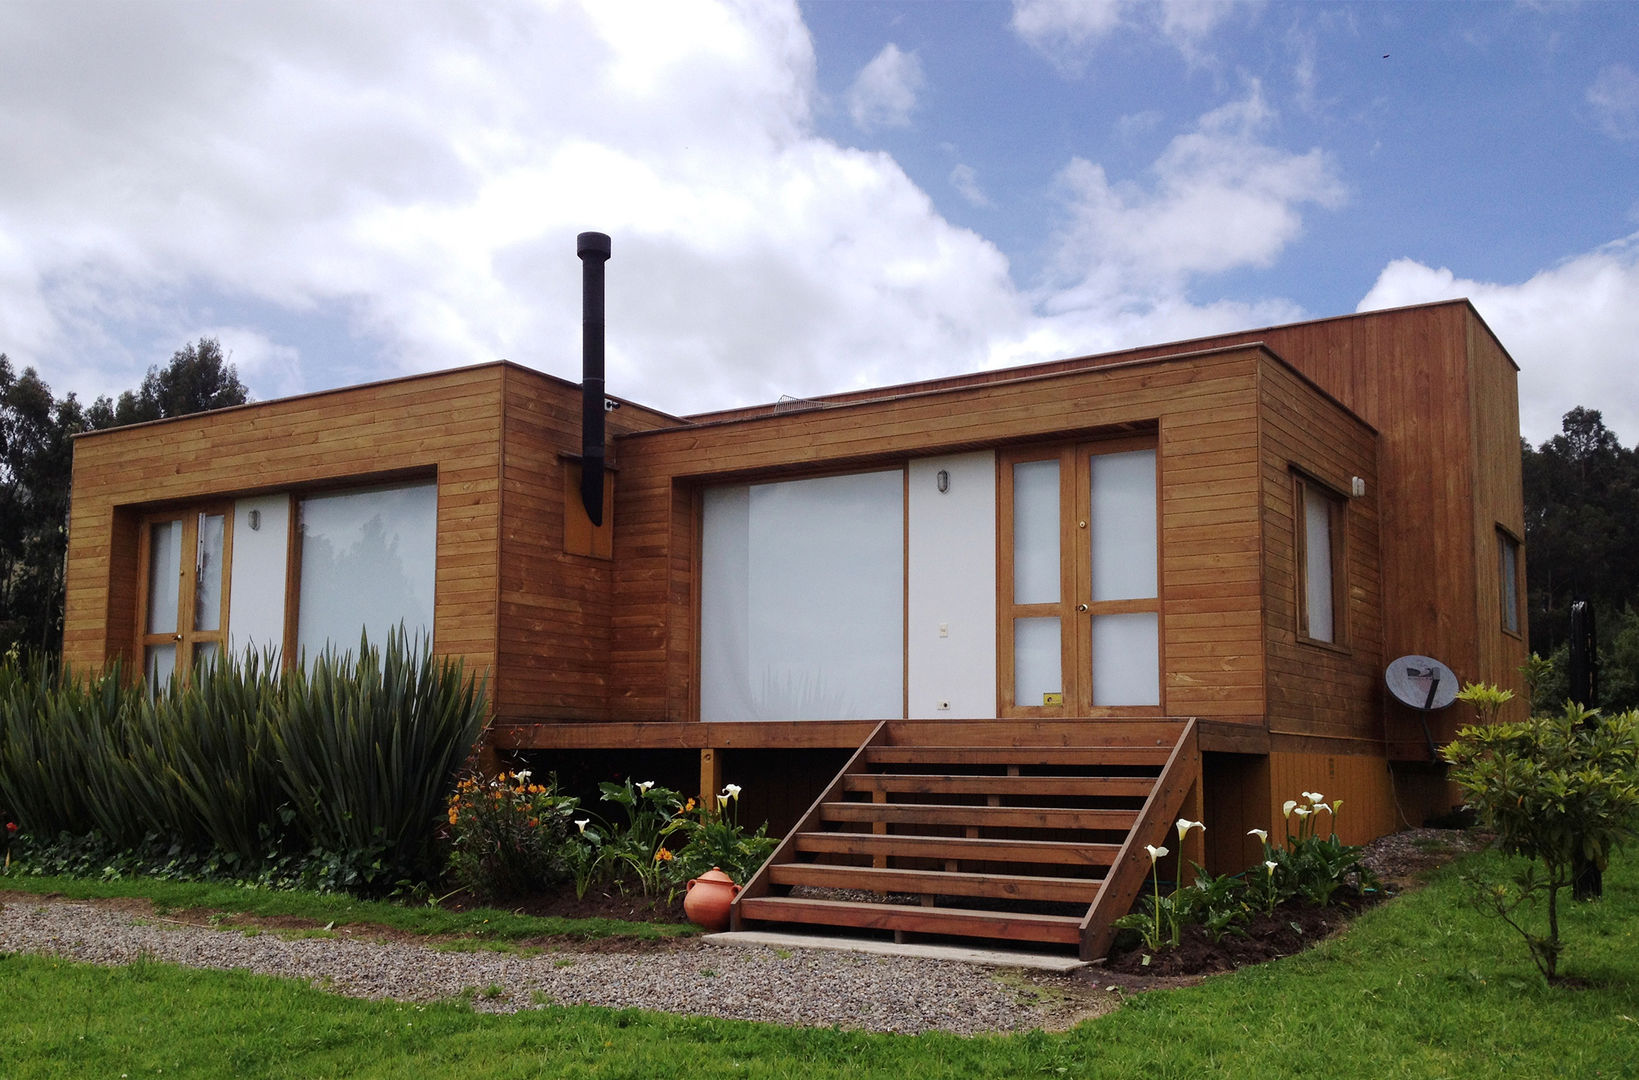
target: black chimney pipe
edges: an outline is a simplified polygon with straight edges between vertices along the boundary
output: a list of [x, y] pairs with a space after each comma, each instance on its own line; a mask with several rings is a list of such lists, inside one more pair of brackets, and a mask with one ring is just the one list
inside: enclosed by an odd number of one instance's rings
[[581, 499], [593, 526], [602, 526], [605, 461], [605, 340], [604, 265], [611, 255], [611, 241], [608, 235], [597, 232], [583, 232], [577, 236], [577, 254], [583, 263], [583, 355], [582, 412]]

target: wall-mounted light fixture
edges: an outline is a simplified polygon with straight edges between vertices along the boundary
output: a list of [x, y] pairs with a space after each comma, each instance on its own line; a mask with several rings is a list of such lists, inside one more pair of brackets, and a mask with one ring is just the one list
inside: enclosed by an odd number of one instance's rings
[[939, 469], [936, 475], [937, 490], [941, 493], [947, 493], [949, 489], [950, 479], [948, 471], [944, 469]]
[[1358, 476], [1351, 477], [1351, 492], [1354, 497], [1363, 497], [1366, 493], [1366, 487], [1365, 480]]
[[258, 509], [251, 509], [248, 514], [248, 522], [252, 531], [258, 531], [261, 523], [261, 511]]

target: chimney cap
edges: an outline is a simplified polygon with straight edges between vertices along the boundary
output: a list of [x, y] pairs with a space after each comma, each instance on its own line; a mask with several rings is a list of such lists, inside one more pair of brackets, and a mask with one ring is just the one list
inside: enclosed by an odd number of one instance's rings
[[589, 255], [603, 259], [608, 259], [611, 254], [611, 240], [608, 235], [600, 232], [590, 231], [577, 234], [577, 256], [585, 260]]

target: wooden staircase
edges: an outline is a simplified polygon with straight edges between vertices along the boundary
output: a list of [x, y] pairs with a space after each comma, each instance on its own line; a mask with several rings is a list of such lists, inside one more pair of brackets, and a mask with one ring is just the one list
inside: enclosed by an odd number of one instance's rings
[[1177, 848], [1174, 822], [1186, 806], [1199, 805], [1200, 760], [1194, 720], [1046, 722], [892, 721], [881, 723], [737, 897], [732, 909], [733, 930], [792, 923], [910, 935], [946, 935], [1076, 947], [1082, 959], [1096, 959], [1109, 950], [1113, 920], [1126, 912], [1151, 871], [1146, 843]]

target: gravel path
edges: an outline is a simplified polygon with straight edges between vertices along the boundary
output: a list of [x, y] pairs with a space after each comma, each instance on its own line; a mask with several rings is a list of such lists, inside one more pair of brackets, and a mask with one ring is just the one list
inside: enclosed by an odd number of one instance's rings
[[[38, 953], [105, 965], [122, 965], [143, 957], [164, 962], [301, 979], [328, 991], [366, 998], [426, 1002], [467, 996], [475, 1010], [506, 1013], [548, 1004], [586, 1004], [779, 1023], [909, 1033], [938, 1030], [964, 1034], [1062, 1028], [1117, 1007], [1121, 997], [1102, 986], [1108, 980], [1131, 990], [1197, 981], [1197, 976], [1171, 980], [1123, 978], [1096, 968], [1065, 976], [910, 957], [885, 957], [833, 951], [714, 945], [696, 938], [618, 952], [557, 951], [535, 954], [447, 951], [416, 941], [287, 936], [279, 931], [250, 932], [157, 916], [141, 901], [73, 901], [12, 893], [0, 897], [0, 952]], [[1365, 861], [1388, 881], [1409, 882], [1420, 872], [1484, 843], [1482, 836], [1417, 828], [1369, 844]]]
[[0, 952], [40, 953], [105, 965], [121, 965], [142, 957], [195, 967], [238, 969], [305, 980], [325, 990], [360, 997], [425, 1002], [467, 995], [476, 1011], [510, 1012], [546, 1004], [592, 1004], [808, 1026], [834, 1026], [904, 1034], [935, 1030], [967, 1034], [1061, 1027], [1111, 1008], [1114, 1000], [1075, 977], [999, 970], [946, 961], [862, 955], [824, 950], [787, 950], [690, 942], [676, 947], [623, 953], [552, 952], [529, 956], [499, 952], [452, 952], [410, 942], [301, 938], [189, 924], [98, 903], [12, 895], [0, 907]]

